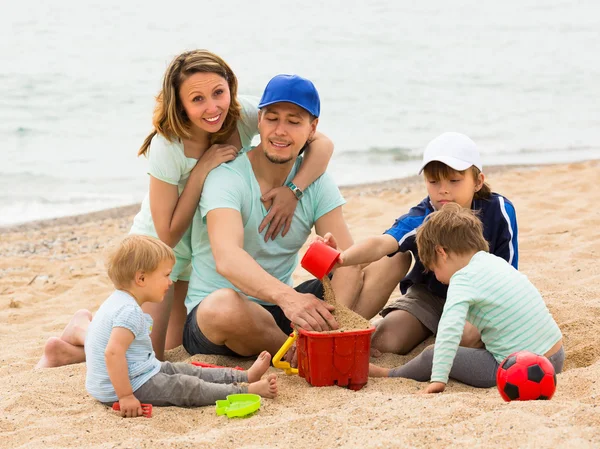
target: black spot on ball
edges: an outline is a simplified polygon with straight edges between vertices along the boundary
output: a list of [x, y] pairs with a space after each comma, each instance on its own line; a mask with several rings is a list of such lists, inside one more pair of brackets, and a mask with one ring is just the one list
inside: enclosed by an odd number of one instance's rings
[[519, 391], [518, 386], [508, 383], [506, 383], [504, 388], [504, 392], [511, 400], [515, 400], [519, 398]]
[[542, 369], [539, 365], [534, 365], [527, 368], [528, 378], [528, 380], [538, 383], [540, 383], [544, 376], [545, 375]]
[[538, 399], [539, 400], [548, 400], [550, 399], [546, 396], [542, 395], [540, 395]]
[[502, 368], [506, 370], [507, 370], [516, 363], [516, 356], [509, 356], [502, 364]]

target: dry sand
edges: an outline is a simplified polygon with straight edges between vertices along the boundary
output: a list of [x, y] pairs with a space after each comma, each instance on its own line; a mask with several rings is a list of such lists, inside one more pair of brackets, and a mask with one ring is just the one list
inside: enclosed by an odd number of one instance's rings
[[[261, 410], [248, 419], [230, 419], [215, 416], [214, 408], [155, 408], [154, 418], [122, 419], [89, 397], [84, 390], [85, 364], [33, 371], [47, 337], [58, 335], [73, 313], [82, 307], [95, 311], [112, 289], [102, 267], [102, 250], [126, 233], [137, 207], [123, 208], [75, 218], [36, 223], [0, 231], [0, 331], [1, 350], [0, 381], [0, 448], [98, 447], [197, 448], [270, 447], [318, 448], [339, 447], [381, 448], [396, 447], [570, 447], [577, 448], [600, 447], [600, 212], [595, 198], [600, 182], [600, 162], [588, 162], [566, 165], [488, 170], [488, 178], [494, 188], [514, 201], [519, 219], [520, 269], [539, 287], [564, 335], [567, 352], [565, 371], [558, 376], [558, 391], [551, 401], [504, 403], [495, 389], [474, 389], [452, 382], [443, 394], [426, 396], [414, 395], [423, 385], [410, 380], [373, 379], [358, 393], [337, 387], [314, 388], [300, 378], [279, 374], [280, 396], [274, 400], [264, 400]], [[423, 182], [414, 179], [343, 189], [349, 202], [344, 211], [356, 241], [386, 229], [395, 218], [424, 197]], [[393, 367], [423, 350], [423, 344], [407, 357], [386, 355], [376, 361], [383, 366]], [[250, 362], [216, 357], [194, 357], [198, 360], [249, 367]], [[169, 360], [190, 360], [184, 350], [170, 351]], [[298, 267], [296, 281], [310, 278], [308, 274]]]
[[328, 276], [324, 276], [321, 280], [324, 291], [324, 301], [336, 307], [332, 313], [339, 326], [339, 329], [329, 332], [340, 332], [364, 329], [368, 329], [372, 327], [371, 322], [349, 308], [336, 301], [335, 294], [330, 280]]

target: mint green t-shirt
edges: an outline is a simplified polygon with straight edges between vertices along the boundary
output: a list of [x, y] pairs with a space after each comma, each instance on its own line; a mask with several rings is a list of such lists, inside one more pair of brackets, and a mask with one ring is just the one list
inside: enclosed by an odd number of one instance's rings
[[[232, 283], [217, 273], [214, 259], [211, 249], [205, 220], [209, 211], [221, 208], [233, 209], [241, 213], [244, 229], [244, 250], [253, 257], [264, 270], [287, 285], [292, 285], [292, 274], [298, 263], [298, 252], [309, 236], [314, 225], [319, 218], [336, 208], [343, 205], [345, 201], [332, 178], [326, 172], [306, 189], [296, 208], [289, 231], [284, 238], [279, 234], [274, 240], [264, 241], [265, 230], [259, 235], [258, 228], [267, 211], [260, 199], [261, 191], [246, 152], [230, 163], [223, 164], [212, 171], [206, 179], [200, 203], [192, 224], [192, 271], [187, 296], [185, 302], [189, 314], [206, 296], [219, 289], [229, 288], [239, 291]], [[293, 179], [302, 161], [299, 157], [285, 182]], [[256, 298], [249, 298], [261, 304], [271, 304]]]
[[[153, 138], [147, 156], [149, 168], [147, 174], [166, 183], [178, 186], [179, 195], [183, 190], [192, 171], [199, 159], [185, 157], [183, 143], [178, 140], [171, 142], [157, 133]], [[252, 140], [258, 133], [258, 98], [247, 96], [239, 96], [238, 100], [241, 106], [241, 114], [237, 127], [243, 147], [242, 151], [250, 147]], [[174, 249], [176, 261], [171, 277], [173, 281], [182, 280], [189, 281], [191, 254], [191, 230], [188, 228]], [[151, 215], [149, 195], [147, 193], [141, 205], [140, 211], [134, 218], [133, 224], [130, 230], [130, 234], [136, 234], [149, 235], [158, 238]]]

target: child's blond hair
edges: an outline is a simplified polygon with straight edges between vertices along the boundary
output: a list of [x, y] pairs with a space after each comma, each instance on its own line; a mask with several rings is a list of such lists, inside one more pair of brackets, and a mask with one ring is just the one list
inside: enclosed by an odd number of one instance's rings
[[441, 247], [448, 253], [460, 255], [475, 251], [489, 251], [489, 245], [483, 235], [483, 225], [481, 221], [471, 209], [464, 208], [455, 203], [446, 203], [441, 210], [434, 212], [428, 216], [423, 224], [417, 229], [416, 241], [419, 259], [427, 270], [432, 270], [435, 265], [437, 258], [436, 248]]
[[[459, 173], [464, 176], [468, 171], [476, 182], [481, 172], [478, 168], [474, 166], [462, 171], [458, 171], [440, 161], [432, 161], [425, 166], [423, 170], [424, 178], [438, 181], [441, 179], [450, 179], [454, 173]], [[474, 199], [489, 199], [492, 193], [491, 188], [487, 182], [484, 182], [482, 186], [478, 191], [474, 193]]]
[[172, 249], [167, 245], [158, 239], [152, 237], [141, 235], [129, 235], [122, 240], [110, 253], [106, 261], [108, 275], [116, 288], [119, 289], [127, 288], [134, 279], [138, 271], [150, 273], [156, 270], [161, 262], [166, 261], [175, 262], [175, 257]]

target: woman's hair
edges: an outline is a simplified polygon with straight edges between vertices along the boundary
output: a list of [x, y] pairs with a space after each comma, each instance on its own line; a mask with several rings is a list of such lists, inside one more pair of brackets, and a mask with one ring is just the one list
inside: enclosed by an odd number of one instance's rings
[[106, 261], [108, 275], [116, 288], [119, 289], [127, 288], [135, 278], [137, 272], [140, 271], [147, 273], [151, 273], [155, 271], [161, 262], [166, 261], [176, 262], [173, 250], [167, 245], [158, 239], [152, 237], [141, 235], [129, 235], [122, 240], [110, 253]]
[[162, 88], [157, 97], [152, 121], [154, 129], [146, 138], [138, 152], [138, 155], [146, 155], [153, 137], [158, 133], [171, 142], [175, 139], [186, 139], [191, 137], [190, 128], [190, 121], [182, 104], [179, 93], [182, 83], [190, 76], [197, 73], [214, 73], [225, 79], [228, 83], [231, 99], [229, 110], [221, 129], [210, 136], [210, 143], [223, 143], [234, 131], [241, 114], [241, 108], [237, 98], [238, 81], [235, 75], [229, 66], [218, 56], [206, 50], [195, 50], [183, 53], [176, 57], [170, 64], [164, 76]]
[[455, 203], [447, 203], [438, 211], [431, 213], [417, 230], [416, 237], [417, 250], [419, 258], [426, 269], [431, 270], [435, 264], [437, 257], [436, 248], [441, 247], [448, 253], [460, 255], [469, 253], [473, 251], [489, 251], [489, 245], [483, 235], [483, 225], [475, 212], [468, 208], [464, 208]]
[[[438, 161], [432, 161], [426, 165], [423, 171], [425, 177], [432, 180], [437, 181], [441, 179], [450, 179], [454, 173], [459, 173], [464, 176], [466, 172], [470, 172], [476, 182], [481, 171], [478, 168], [474, 166], [462, 171], [458, 171], [443, 163]], [[474, 193], [474, 199], [489, 199], [491, 195], [491, 188], [487, 182], [484, 182], [480, 190]]]

